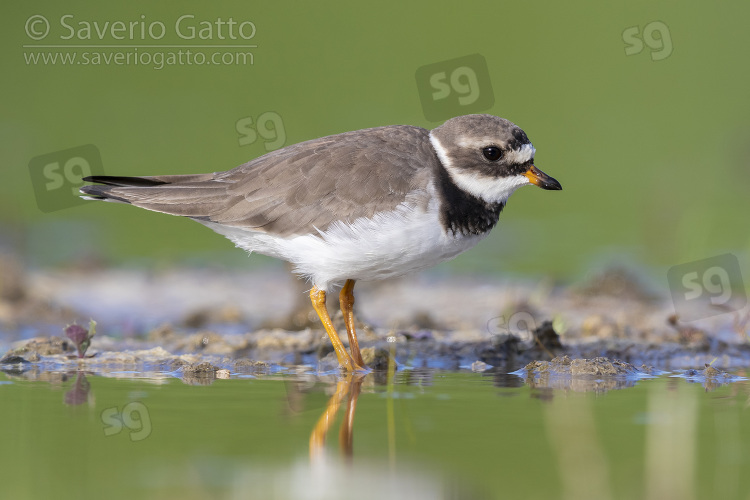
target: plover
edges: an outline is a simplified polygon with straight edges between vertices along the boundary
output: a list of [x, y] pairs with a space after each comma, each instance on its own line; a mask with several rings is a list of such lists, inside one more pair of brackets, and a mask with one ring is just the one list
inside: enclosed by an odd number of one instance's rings
[[[522, 129], [509, 121], [492, 115], [467, 115], [453, 118], [431, 131], [415, 126], [388, 126], [354, 131], [307, 141], [276, 150], [230, 170], [208, 174], [135, 177], [91, 176], [83, 180], [99, 184], [80, 188], [87, 199], [120, 202], [163, 213], [190, 218], [229, 238], [238, 247], [291, 262], [295, 272], [311, 281], [310, 299], [331, 341], [341, 367], [349, 371], [364, 369], [353, 320], [354, 282], [390, 278], [423, 269], [455, 257], [483, 240], [494, 226], [510, 195], [521, 186], [532, 184], [548, 190], [561, 190], [561, 184], [534, 166], [535, 149]], [[341, 342], [325, 306], [326, 295], [340, 287], [340, 306], [344, 315], [351, 355]]]

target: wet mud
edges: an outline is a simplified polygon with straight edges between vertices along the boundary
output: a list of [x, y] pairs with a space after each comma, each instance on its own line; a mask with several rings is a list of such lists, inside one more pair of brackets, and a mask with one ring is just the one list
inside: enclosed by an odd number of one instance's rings
[[[515, 374], [534, 386], [569, 385], [615, 388], [629, 385], [640, 377], [666, 373], [702, 383], [732, 383], [732, 373], [750, 366], [750, 342], [748, 338], [748, 310], [717, 312], [707, 306], [705, 318], [687, 323], [676, 316], [666, 293], [649, 289], [637, 275], [616, 268], [596, 275], [579, 284], [558, 285], [544, 281], [524, 281], [427, 275], [358, 286], [356, 310], [358, 336], [367, 365], [375, 371], [387, 369], [392, 359], [397, 370], [433, 369]], [[1, 263], [5, 284], [0, 290], [1, 368], [6, 373], [33, 378], [46, 371], [84, 370], [109, 376], [179, 377], [189, 383], [210, 383], [215, 379], [295, 372], [337, 373], [337, 363], [329, 341], [305, 300], [307, 285], [280, 271], [247, 274], [183, 270], [153, 273], [100, 269], [92, 281], [91, 272], [78, 270], [26, 273], [6, 259]], [[76, 322], [84, 326], [93, 318], [99, 325], [83, 358], [62, 329]], [[336, 314], [335, 300], [327, 306], [340, 333], [345, 332], [341, 313]]]

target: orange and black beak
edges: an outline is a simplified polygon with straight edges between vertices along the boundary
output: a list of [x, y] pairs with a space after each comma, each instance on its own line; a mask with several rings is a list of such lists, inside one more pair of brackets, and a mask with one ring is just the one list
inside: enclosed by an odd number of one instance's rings
[[555, 179], [549, 176], [537, 168], [533, 165], [522, 175], [528, 178], [531, 183], [546, 190], [562, 190], [561, 184]]

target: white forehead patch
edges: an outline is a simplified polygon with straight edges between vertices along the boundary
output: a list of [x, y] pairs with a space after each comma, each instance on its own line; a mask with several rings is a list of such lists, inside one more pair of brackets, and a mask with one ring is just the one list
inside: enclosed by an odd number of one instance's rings
[[505, 157], [507, 163], [512, 164], [523, 164], [533, 159], [535, 154], [535, 149], [531, 143], [521, 145], [521, 148], [517, 150], [513, 150], [507, 151]]
[[[438, 157], [453, 181], [460, 189], [484, 201], [494, 203], [501, 202], [505, 203], [510, 196], [516, 189], [530, 183], [529, 179], [522, 175], [498, 178], [487, 176], [474, 172], [467, 172], [455, 167], [441, 143], [434, 135], [430, 134], [430, 140]], [[534, 148], [528, 143], [515, 153], [521, 158], [528, 158], [523, 163], [534, 156]]]

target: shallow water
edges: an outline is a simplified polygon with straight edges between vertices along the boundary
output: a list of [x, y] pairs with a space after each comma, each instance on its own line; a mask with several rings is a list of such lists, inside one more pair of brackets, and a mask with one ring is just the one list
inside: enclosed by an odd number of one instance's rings
[[213, 381], [210, 385], [190, 385], [177, 378], [140, 378], [137, 373], [110, 374], [117, 378], [75, 373], [44, 372], [44, 380], [31, 381], [0, 373], [3, 498], [512, 498], [746, 498], [750, 490], [750, 477], [743, 472], [750, 466], [750, 423], [747, 417], [750, 387], [745, 380], [714, 387], [669, 375], [639, 380], [623, 389], [586, 391], [563, 385], [561, 389], [532, 387], [515, 375], [411, 369], [390, 374], [373, 372], [362, 378], [297, 374], [275, 374]]

